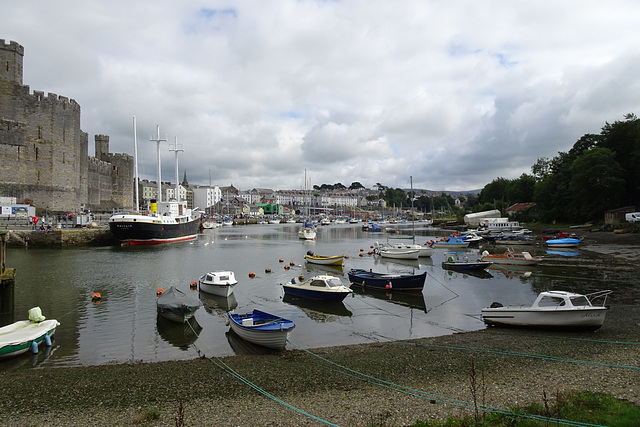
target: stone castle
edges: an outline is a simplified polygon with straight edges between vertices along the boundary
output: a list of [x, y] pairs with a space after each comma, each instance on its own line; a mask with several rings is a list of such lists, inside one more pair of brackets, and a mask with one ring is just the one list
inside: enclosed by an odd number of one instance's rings
[[108, 212], [115, 208], [129, 209], [133, 207], [134, 180], [133, 173], [133, 157], [127, 154], [113, 154], [109, 152], [109, 137], [105, 135], [95, 135], [95, 157], [88, 156], [88, 135], [80, 129], [80, 106], [75, 100], [52, 93], [37, 91], [30, 92], [29, 85], [23, 85], [23, 67], [24, 47], [13, 41], [7, 44], [0, 38], [0, 196], [15, 197], [19, 204], [26, 200], [37, 208], [37, 213], [76, 212], [83, 206], [97, 212]]

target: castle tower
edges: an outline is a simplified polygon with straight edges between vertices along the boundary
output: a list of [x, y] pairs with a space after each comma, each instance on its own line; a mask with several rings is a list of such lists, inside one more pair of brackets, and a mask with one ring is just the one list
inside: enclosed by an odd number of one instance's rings
[[95, 135], [95, 157], [100, 160], [105, 161], [109, 161], [109, 135]]
[[13, 41], [7, 44], [4, 39], [0, 39], [0, 82], [8, 82], [14, 84], [22, 85], [23, 73], [23, 67], [24, 47]]

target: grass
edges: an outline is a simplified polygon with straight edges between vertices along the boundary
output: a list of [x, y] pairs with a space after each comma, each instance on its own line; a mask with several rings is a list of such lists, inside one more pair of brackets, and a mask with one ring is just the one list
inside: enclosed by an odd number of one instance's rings
[[640, 406], [635, 405], [615, 398], [609, 395], [583, 391], [557, 395], [554, 402], [549, 402], [545, 394], [542, 404], [534, 403], [521, 407], [512, 408], [510, 413], [506, 414], [496, 413], [486, 413], [479, 418], [467, 416], [463, 417], [451, 417], [444, 421], [435, 420], [423, 421], [416, 421], [412, 427], [532, 427], [556, 425], [568, 425], [562, 421], [567, 419], [572, 426], [581, 423], [592, 425], [615, 427], [632, 427], [637, 426], [640, 419]]

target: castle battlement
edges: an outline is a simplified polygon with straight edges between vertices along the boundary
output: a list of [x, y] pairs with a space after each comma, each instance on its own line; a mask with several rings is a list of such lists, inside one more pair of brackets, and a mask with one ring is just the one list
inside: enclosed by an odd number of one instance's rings
[[29, 94], [33, 97], [38, 101], [55, 101], [68, 104], [75, 105], [80, 105], [74, 100], [64, 96], [49, 92], [48, 91], [47, 96], [44, 95], [44, 91], [38, 91], [34, 90], [32, 94]]
[[0, 39], [0, 49], [6, 50], [8, 51], [12, 51], [20, 55], [24, 55], [24, 47], [14, 41], [11, 41], [8, 43], [5, 42], [5, 39]]

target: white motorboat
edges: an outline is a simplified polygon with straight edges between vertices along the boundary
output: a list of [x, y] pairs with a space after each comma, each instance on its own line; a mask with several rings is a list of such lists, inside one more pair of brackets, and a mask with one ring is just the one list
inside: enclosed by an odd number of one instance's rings
[[346, 296], [354, 293], [351, 289], [343, 284], [339, 277], [327, 275], [317, 275], [299, 282], [293, 279], [289, 282], [282, 284], [285, 294], [309, 299], [329, 301], [343, 301]]
[[214, 295], [224, 297], [228, 297], [233, 291], [234, 286], [238, 283], [236, 279], [233, 271], [215, 271], [213, 272], [209, 272], [199, 278], [199, 287], [201, 291]]
[[316, 238], [317, 232], [316, 228], [310, 223], [305, 222], [305, 224], [300, 228], [298, 232], [298, 236], [300, 239], [307, 240], [313, 240]]
[[397, 259], [401, 259], [418, 260], [420, 253], [420, 248], [415, 248], [403, 247], [401, 244], [398, 248], [396, 245], [385, 244], [387, 245], [380, 245], [377, 241], [374, 244], [374, 252], [384, 258]]
[[[585, 295], [563, 291], [542, 291], [531, 306], [517, 305], [504, 306], [495, 302], [488, 307], [482, 309], [482, 319], [488, 325], [559, 329], [594, 330], [600, 328], [604, 322], [606, 313], [608, 309], [605, 305], [607, 296], [611, 293], [610, 289]], [[595, 300], [602, 299], [601, 305], [593, 305]]]

